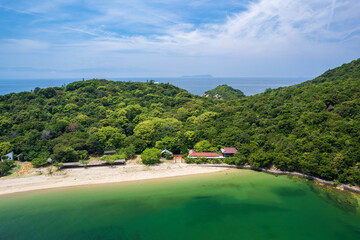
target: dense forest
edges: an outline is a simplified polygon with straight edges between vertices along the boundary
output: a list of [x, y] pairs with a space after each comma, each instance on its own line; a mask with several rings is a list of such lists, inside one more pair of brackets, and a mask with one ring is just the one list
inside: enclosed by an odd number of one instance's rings
[[192, 95], [186, 91], [170, 84], [156, 84], [152, 81], [147, 83], [119, 82], [96, 79], [71, 83], [66, 86], [41, 89], [37, 88], [30, 92], [15, 93], [0, 96], [0, 155], [12, 150], [22, 159], [31, 160], [40, 166], [50, 155], [55, 162], [75, 161], [108, 149], [115, 149], [126, 154], [140, 153], [149, 148], [167, 149], [173, 152], [186, 154], [192, 148], [205, 151], [234, 146], [240, 151], [235, 157], [225, 160], [229, 163], [241, 165], [247, 163], [257, 167], [269, 167], [274, 166], [280, 169], [307, 173], [324, 179], [353, 184], [360, 184], [360, 59], [326, 72], [313, 80], [298, 85], [276, 89], [267, 89], [264, 93], [253, 96], [220, 100]]

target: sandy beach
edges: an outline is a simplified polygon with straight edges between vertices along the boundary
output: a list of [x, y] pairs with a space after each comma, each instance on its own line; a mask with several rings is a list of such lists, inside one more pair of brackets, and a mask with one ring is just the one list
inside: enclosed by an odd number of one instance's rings
[[41, 175], [35, 175], [19, 177], [6, 177], [0, 179], [0, 195], [44, 189], [66, 187], [95, 184], [116, 183], [131, 181], [151, 179], [181, 176], [216, 172], [225, 170], [227, 168], [221, 167], [210, 167], [181, 163], [164, 163], [155, 166], [133, 165], [120, 165], [109, 167], [109, 166], [85, 168], [64, 169], [51, 175], [47, 174], [45, 169]]

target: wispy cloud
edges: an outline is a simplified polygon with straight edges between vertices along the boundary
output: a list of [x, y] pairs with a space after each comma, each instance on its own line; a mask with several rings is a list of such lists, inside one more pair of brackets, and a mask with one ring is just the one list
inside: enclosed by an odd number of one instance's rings
[[336, 0], [332, 0], [330, 15], [327, 27], [328, 31], [330, 27], [330, 25], [331, 23], [333, 18], [336, 4]]
[[28, 39], [6, 39], [8, 40], [3, 41], [1, 50], [12, 53], [36, 52], [39, 51], [44, 50], [49, 48], [50, 44], [46, 42]]

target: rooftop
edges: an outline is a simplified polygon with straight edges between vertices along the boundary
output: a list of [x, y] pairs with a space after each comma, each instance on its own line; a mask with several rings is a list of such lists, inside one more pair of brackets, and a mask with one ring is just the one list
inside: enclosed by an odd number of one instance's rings
[[189, 157], [222, 157], [222, 155], [215, 152], [197, 152], [194, 150], [190, 150], [189, 153]]
[[224, 147], [226, 148], [222, 148], [221, 151], [223, 154], [234, 154], [238, 153], [237, 149], [234, 147]]

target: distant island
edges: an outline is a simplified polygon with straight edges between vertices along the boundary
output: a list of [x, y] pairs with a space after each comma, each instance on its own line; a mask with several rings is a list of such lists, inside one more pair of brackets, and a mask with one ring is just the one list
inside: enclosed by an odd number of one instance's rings
[[213, 78], [213, 76], [211, 75], [187, 75], [183, 76], [180, 77], [184, 78]]
[[225, 84], [224, 85], [220, 85], [218, 86], [214, 89], [207, 91], [202, 95], [203, 97], [220, 99], [220, 100], [224, 99], [228, 100], [229, 99], [235, 99], [245, 97], [245, 95], [241, 90], [235, 89]]

